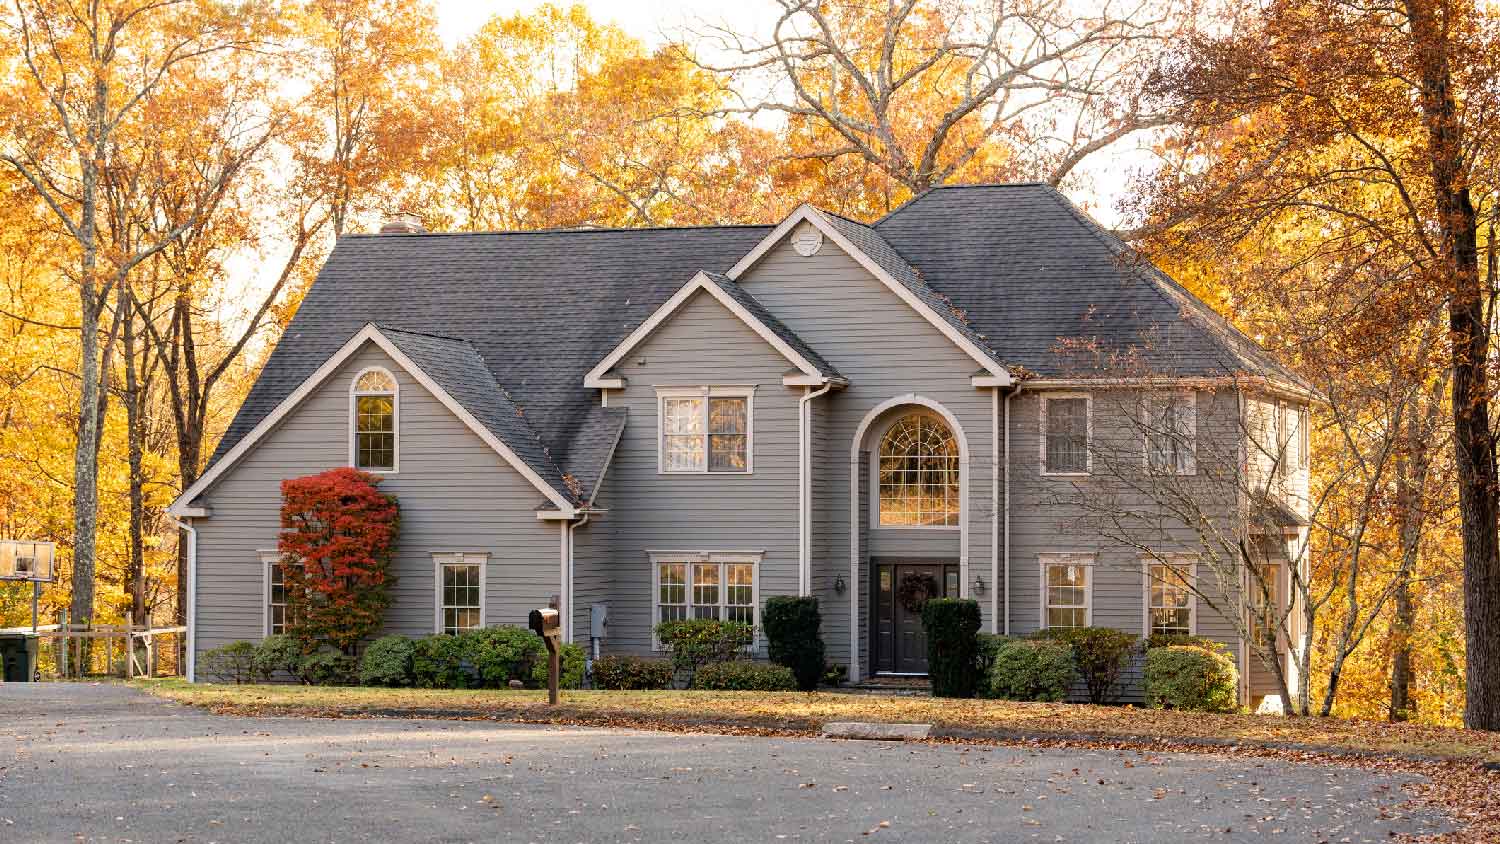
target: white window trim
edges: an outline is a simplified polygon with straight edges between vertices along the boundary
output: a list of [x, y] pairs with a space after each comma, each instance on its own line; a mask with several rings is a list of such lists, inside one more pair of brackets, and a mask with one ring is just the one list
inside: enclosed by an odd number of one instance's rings
[[477, 565], [479, 569], [479, 628], [487, 626], [487, 568], [488, 552], [442, 552], [432, 554], [434, 581], [434, 634], [444, 633], [443, 616], [443, 591], [442, 568], [446, 565]]
[[[399, 472], [400, 434], [400, 382], [388, 368], [376, 365], [360, 369], [350, 381], [348, 422], [349, 442], [348, 466], [372, 474], [395, 474]], [[371, 469], [358, 466], [357, 441], [357, 404], [359, 396], [368, 395], [387, 395], [383, 393], [374, 393], [360, 392], [357, 387], [359, 381], [366, 373], [378, 371], [386, 375], [395, 386], [390, 394], [392, 398], [393, 452], [392, 467], [388, 469]]]
[[[660, 617], [660, 568], [662, 564], [680, 563], [688, 565], [686, 597], [689, 608], [693, 607], [691, 565], [695, 563], [736, 564], [752, 564], [752, 625], [754, 629], [754, 638], [751, 645], [751, 649], [759, 649], [761, 645], [761, 564], [765, 551], [647, 550], [651, 568], [651, 613], [650, 617], [651, 649], [658, 652], [665, 650], [654, 632]], [[721, 577], [719, 607], [724, 607], [727, 594], [727, 581]]]
[[261, 605], [262, 611], [262, 638], [271, 636], [271, 580], [270, 575], [271, 567], [281, 562], [280, 552], [273, 550], [261, 550], [257, 552], [261, 563], [263, 588]]
[[[753, 475], [754, 435], [754, 404], [755, 386], [697, 386], [693, 387], [656, 387], [656, 440], [658, 456], [657, 474], [662, 475], [706, 475], [734, 477]], [[667, 470], [665, 462], [664, 405], [667, 398], [702, 398], [704, 419], [704, 468], [700, 470]], [[709, 398], [744, 398], [746, 402], [746, 468], [743, 472], [727, 471], [709, 472], [708, 434]]]
[[1040, 581], [1039, 598], [1039, 629], [1048, 630], [1047, 569], [1049, 565], [1080, 565], [1084, 567], [1086, 580], [1084, 589], [1085, 605], [1085, 626], [1093, 626], [1094, 592], [1096, 554], [1090, 552], [1051, 552], [1039, 554], [1039, 577]]
[[[1153, 391], [1145, 395], [1142, 408], [1143, 415], [1142, 464], [1148, 474], [1179, 476], [1193, 476], [1197, 474], [1198, 412], [1197, 391], [1189, 389]], [[1152, 426], [1154, 422], [1154, 402], [1160, 396], [1169, 396], [1187, 399], [1190, 411], [1190, 421], [1189, 442], [1190, 448], [1189, 465], [1186, 471], [1179, 472], [1174, 470], [1153, 469], [1151, 465], [1151, 446]]]
[[[1184, 569], [1189, 582], [1196, 583], [1197, 571], [1197, 557], [1189, 554], [1161, 554], [1142, 556], [1143, 598], [1143, 638], [1152, 636], [1152, 618], [1151, 589], [1153, 582], [1151, 575], [1151, 565], [1168, 565]], [[1196, 594], [1192, 588], [1188, 588], [1189, 635], [1198, 636], [1198, 614], [1196, 604]]]
[[[896, 414], [878, 429], [878, 435], [873, 437], [874, 448], [869, 451], [869, 468], [870, 488], [868, 498], [870, 528], [878, 530], [958, 531], [963, 529], [964, 501], [966, 462], [963, 458], [963, 450], [958, 433], [942, 414], [923, 406], [915, 406]], [[915, 414], [922, 414], [939, 422], [948, 428], [959, 449], [959, 524], [949, 525], [888, 525], [880, 522], [879, 473], [880, 445], [893, 426], [903, 418]]]
[[[1050, 392], [1040, 394], [1039, 399], [1040, 418], [1039, 431], [1039, 462], [1040, 474], [1045, 477], [1089, 477], [1092, 473], [1092, 446], [1093, 438], [1092, 415], [1092, 401], [1091, 394], [1086, 392]], [[1048, 402], [1055, 399], [1083, 399], [1085, 403], [1086, 426], [1085, 435], [1085, 444], [1086, 468], [1084, 472], [1056, 472], [1047, 470], [1047, 408]]]
[[1292, 411], [1297, 414], [1298, 424], [1298, 455], [1297, 468], [1304, 470], [1310, 468], [1310, 412], [1306, 406], [1295, 406]]

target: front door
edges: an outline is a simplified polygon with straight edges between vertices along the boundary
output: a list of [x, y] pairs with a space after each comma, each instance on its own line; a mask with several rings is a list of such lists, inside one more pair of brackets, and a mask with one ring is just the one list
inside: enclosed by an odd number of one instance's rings
[[921, 619], [921, 609], [927, 598], [957, 596], [959, 591], [957, 564], [934, 562], [877, 562], [875, 568], [873, 609], [875, 633], [875, 671], [882, 673], [905, 674], [926, 674], [928, 669], [926, 638]]

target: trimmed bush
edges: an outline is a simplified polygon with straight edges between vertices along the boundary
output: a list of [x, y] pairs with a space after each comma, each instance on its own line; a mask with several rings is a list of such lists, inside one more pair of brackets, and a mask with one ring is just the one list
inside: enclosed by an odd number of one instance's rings
[[464, 640], [459, 636], [444, 634], [435, 634], [413, 640], [412, 665], [413, 685], [424, 688], [475, 688], [478, 684], [478, 675], [466, 652]]
[[694, 675], [691, 688], [699, 690], [732, 691], [789, 691], [798, 689], [798, 682], [791, 669], [783, 665], [746, 661], [732, 661], [706, 664], [697, 669]]
[[1233, 661], [1226, 653], [1200, 647], [1173, 645], [1149, 649], [1146, 656], [1144, 682], [1145, 701], [1148, 707], [1210, 712], [1234, 712], [1237, 707], [1238, 674]]
[[255, 672], [266, 682], [279, 673], [286, 673], [304, 682], [301, 671], [301, 663], [304, 655], [301, 643], [289, 636], [281, 634], [274, 634], [266, 637], [257, 647], [254, 657]]
[[987, 677], [1000, 647], [1012, 638], [997, 634], [979, 633], [977, 637], [976, 667], [979, 669], [981, 677]]
[[771, 596], [765, 603], [763, 614], [764, 631], [768, 644], [768, 655], [771, 661], [789, 668], [797, 679], [798, 688], [805, 691], [815, 690], [824, 672], [825, 646], [820, 633], [821, 619], [817, 597]]
[[655, 629], [657, 638], [669, 653], [674, 669], [691, 674], [706, 664], [738, 660], [753, 640], [753, 629], [749, 624], [713, 619], [692, 619], [680, 621], [661, 622]]
[[933, 696], [937, 697], [970, 698], [974, 696], [978, 683], [978, 642], [977, 635], [981, 625], [979, 604], [975, 600], [947, 598], [931, 598], [922, 607], [922, 622], [927, 635], [928, 667]]
[[1148, 651], [1157, 648], [1179, 646], [1197, 647], [1212, 651], [1219, 651], [1228, 652], [1229, 646], [1223, 643], [1205, 637], [1182, 634], [1153, 634], [1145, 640], [1145, 647]]
[[631, 656], [603, 656], [593, 662], [593, 685], [595, 689], [614, 690], [656, 690], [667, 689], [672, 683], [674, 671], [672, 664], [665, 660], [647, 659]]
[[1104, 627], [1083, 627], [1046, 631], [1045, 635], [1067, 644], [1071, 649], [1075, 665], [1087, 688], [1090, 703], [1103, 704], [1112, 700], [1121, 675], [1128, 664], [1138, 638], [1135, 634]]
[[397, 635], [390, 635], [376, 640], [367, 647], [362, 656], [359, 671], [359, 681], [362, 685], [395, 687], [411, 685], [413, 681], [412, 664], [414, 645], [410, 639]]
[[514, 678], [529, 686], [534, 686], [533, 672], [537, 665], [541, 664], [541, 685], [545, 687], [547, 655], [542, 639], [529, 629], [507, 626], [498, 626], [471, 630], [458, 635], [463, 657], [471, 661], [478, 676], [478, 686], [486, 688], [504, 688]]
[[[573, 643], [563, 643], [560, 649], [560, 666], [559, 689], [581, 689], [585, 668], [585, 651], [580, 645]], [[548, 679], [548, 662], [544, 644], [540, 657], [532, 667], [529, 679], [525, 677], [517, 678], [534, 688], [546, 688]]]
[[1076, 676], [1076, 671], [1071, 648], [1058, 640], [1044, 639], [1005, 640], [997, 648], [990, 676], [991, 692], [996, 697], [1013, 700], [1054, 702], [1064, 700]]
[[248, 641], [234, 641], [220, 647], [201, 652], [197, 660], [203, 674], [223, 682], [238, 684], [252, 682], [258, 677], [255, 664], [257, 645]]
[[358, 663], [354, 657], [329, 648], [325, 648], [303, 656], [299, 666], [300, 672], [305, 682], [317, 685], [354, 685], [358, 675]]

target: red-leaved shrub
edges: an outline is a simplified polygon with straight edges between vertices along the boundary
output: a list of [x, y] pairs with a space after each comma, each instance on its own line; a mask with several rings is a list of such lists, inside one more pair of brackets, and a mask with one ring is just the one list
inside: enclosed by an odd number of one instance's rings
[[286, 587], [288, 634], [298, 639], [308, 653], [325, 643], [351, 655], [360, 640], [380, 629], [384, 613], [391, 603], [390, 591], [395, 579], [388, 569], [398, 530], [398, 507], [395, 497], [378, 491], [379, 477], [347, 467], [282, 482], [281, 531], [278, 544]]

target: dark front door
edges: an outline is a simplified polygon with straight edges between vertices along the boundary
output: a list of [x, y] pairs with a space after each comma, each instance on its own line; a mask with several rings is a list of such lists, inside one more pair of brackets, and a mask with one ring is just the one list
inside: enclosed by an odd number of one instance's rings
[[874, 591], [875, 663], [877, 672], [901, 674], [924, 674], [928, 671], [926, 638], [921, 619], [921, 605], [930, 597], [956, 596], [958, 592], [958, 564], [923, 562], [880, 562], [875, 565]]

